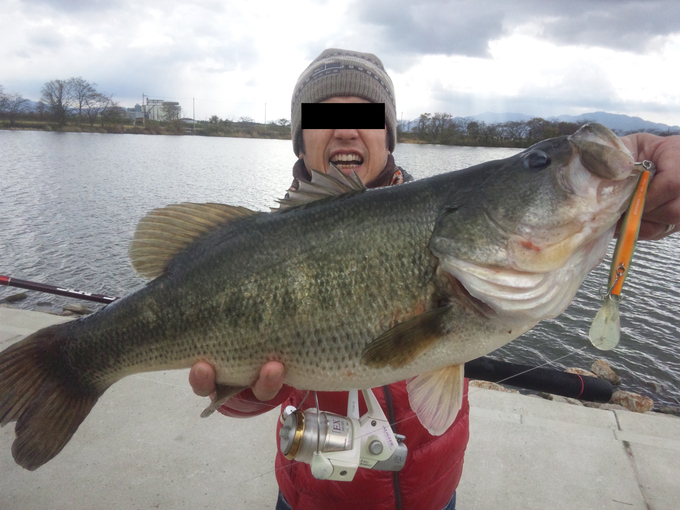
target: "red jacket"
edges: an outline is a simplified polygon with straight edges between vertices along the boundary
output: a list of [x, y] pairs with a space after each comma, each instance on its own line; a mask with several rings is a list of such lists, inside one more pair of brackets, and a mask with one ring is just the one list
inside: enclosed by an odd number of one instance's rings
[[[442, 510], [450, 500], [459, 482], [462, 473], [464, 452], [469, 438], [469, 404], [467, 396], [468, 388], [466, 379], [462, 408], [451, 427], [442, 436], [431, 436], [421, 424], [410, 407], [405, 382], [389, 385], [397, 433], [404, 435], [408, 453], [405, 465], [397, 476], [392, 472], [359, 468], [352, 482], [340, 482], [314, 479], [309, 464], [287, 460], [278, 448], [280, 423], [277, 427], [276, 477], [282, 494], [294, 510], [394, 510], [398, 508], [405, 510]], [[247, 417], [261, 414], [280, 404], [298, 407], [307, 392], [284, 386], [275, 399], [267, 402], [259, 402], [249, 389], [231, 399], [219, 409], [225, 415], [235, 417]], [[348, 394], [344, 392], [318, 392], [319, 409], [346, 416]], [[393, 185], [412, 180], [411, 176], [395, 165], [390, 154], [382, 185]], [[373, 390], [388, 420], [390, 416], [382, 387]], [[304, 403], [302, 409], [316, 406], [314, 397], [311, 392]], [[366, 413], [366, 407], [360, 394], [360, 413]], [[303, 160], [298, 160], [297, 166], [304, 168]], [[397, 499], [401, 499], [401, 505], [397, 507]]]
[[[469, 406], [466, 381], [462, 408], [452, 426], [442, 436], [432, 436], [422, 426], [409, 405], [405, 381], [390, 385], [397, 433], [404, 435], [408, 453], [405, 465], [396, 478], [392, 472], [378, 471], [360, 468], [351, 482], [339, 482], [314, 479], [309, 464], [287, 460], [279, 449], [276, 459], [276, 476], [281, 492], [294, 510], [345, 510], [350, 509], [395, 510], [397, 497], [401, 499], [403, 509], [440, 510], [449, 502], [459, 482], [462, 472], [464, 455], [469, 436]], [[273, 401], [262, 403], [257, 400], [249, 389], [225, 403], [220, 409], [223, 414], [235, 417], [247, 417], [261, 414], [278, 404], [298, 406], [307, 392], [284, 387]], [[346, 415], [348, 394], [344, 392], [318, 392], [320, 410]], [[389, 415], [382, 387], [372, 390], [389, 420]], [[315, 407], [314, 394], [310, 393], [302, 408]], [[365, 404], [360, 394], [360, 408], [362, 414], [366, 412]]]

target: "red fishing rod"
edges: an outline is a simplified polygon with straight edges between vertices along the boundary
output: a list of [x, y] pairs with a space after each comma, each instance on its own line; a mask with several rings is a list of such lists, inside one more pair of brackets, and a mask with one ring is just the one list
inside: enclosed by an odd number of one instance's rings
[[54, 294], [69, 297], [107, 304], [119, 299], [119, 297], [112, 297], [66, 288], [14, 278], [7, 276], [0, 275], [0, 285], [8, 286]]

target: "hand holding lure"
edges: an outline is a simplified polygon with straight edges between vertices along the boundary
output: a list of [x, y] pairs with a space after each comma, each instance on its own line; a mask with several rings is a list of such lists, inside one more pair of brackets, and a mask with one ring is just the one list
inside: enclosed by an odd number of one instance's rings
[[638, 235], [649, 181], [657, 169], [652, 162], [646, 160], [634, 165], [643, 167], [637, 186], [630, 204], [625, 214], [612, 260], [608, 285], [603, 304], [592, 323], [589, 333], [589, 339], [596, 348], [603, 350], [611, 350], [618, 344], [620, 336], [620, 320], [619, 311], [620, 293], [625, 279], [628, 274]]

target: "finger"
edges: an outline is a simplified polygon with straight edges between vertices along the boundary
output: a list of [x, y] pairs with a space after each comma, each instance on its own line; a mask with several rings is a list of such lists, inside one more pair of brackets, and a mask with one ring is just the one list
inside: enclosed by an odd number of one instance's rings
[[645, 203], [645, 212], [655, 211], [669, 203], [674, 202], [680, 195], [680, 171], [672, 171], [660, 172], [651, 180]]
[[659, 240], [679, 230], [678, 227], [673, 224], [664, 224], [647, 221], [642, 221], [640, 226], [639, 237], [640, 240]]
[[261, 368], [260, 376], [253, 386], [252, 390], [255, 397], [262, 401], [267, 401], [273, 399], [281, 389], [284, 383], [285, 369], [282, 363], [276, 362], [268, 362]]
[[189, 382], [195, 394], [206, 397], [209, 396], [216, 391], [215, 380], [215, 372], [213, 367], [207, 362], [197, 362], [192, 368], [189, 375]]
[[680, 224], [680, 195], [672, 200], [665, 203], [659, 207], [650, 210], [646, 210], [643, 216], [643, 221], [645, 221], [663, 225], [673, 224], [672, 225]]

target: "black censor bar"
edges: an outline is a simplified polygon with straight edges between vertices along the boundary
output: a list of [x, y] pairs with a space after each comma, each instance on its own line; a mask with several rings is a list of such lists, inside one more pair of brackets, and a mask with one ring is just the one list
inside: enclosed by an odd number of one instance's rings
[[548, 369], [533, 367], [494, 360], [486, 357], [482, 357], [465, 363], [465, 377], [497, 383], [501, 382], [515, 387], [594, 402], [606, 403], [610, 401], [613, 389], [610, 382], [606, 380]]
[[385, 103], [301, 103], [301, 129], [385, 129]]

